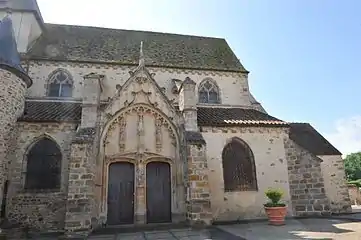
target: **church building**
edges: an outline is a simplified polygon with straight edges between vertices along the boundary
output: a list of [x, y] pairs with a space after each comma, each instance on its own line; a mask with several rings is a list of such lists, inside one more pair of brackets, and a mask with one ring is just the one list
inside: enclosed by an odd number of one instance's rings
[[291, 123], [271, 115], [250, 92], [248, 73], [224, 39], [164, 33], [80, 26], [49, 24], [44, 22], [36, 0], [0, 1], [0, 186], [1, 220], [41, 231], [64, 231], [67, 235], [86, 234], [99, 227], [127, 224], [136, 225], [167, 223], [211, 224], [215, 222], [265, 218], [263, 204], [267, 202], [265, 191], [269, 188], [280, 188], [284, 193], [283, 201], [288, 205], [288, 216], [308, 216], [347, 212], [351, 210], [341, 153], [308, 123]]

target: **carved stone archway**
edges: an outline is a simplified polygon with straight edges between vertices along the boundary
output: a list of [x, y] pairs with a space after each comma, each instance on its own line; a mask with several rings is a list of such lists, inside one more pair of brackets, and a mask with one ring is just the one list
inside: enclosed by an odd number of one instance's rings
[[[184, 194], [176, 189], [182, 185], [183, 175], [183, 163], [180, 159], [179, 153], [180, 141], [177, 129], [171, 119], [166, 116], [158, 109], [146, 104], [135, 104], [116, 113], [105, 125], [102, 132], [100, 142], [100, 153], [98, 161], [101, 166], [101, 184], [100, 210], [101, 214], [106, 214], [107, 199], [108, 169], [111, 163], [122, 161], [128, 161], [135, 164], [135, 183], [136, 187], [135, 192], [135, 223], [145, 224], [145, 214], [146, 210], [145, 201], [145, 170], [147, 162], [158, 161], [164, 161], [170, 164], [172, 175], [172, 212], [179, 212], [177, 201], [183, 202]], [[153, 137], [154, 141], [149, 140], [149, 136]]]

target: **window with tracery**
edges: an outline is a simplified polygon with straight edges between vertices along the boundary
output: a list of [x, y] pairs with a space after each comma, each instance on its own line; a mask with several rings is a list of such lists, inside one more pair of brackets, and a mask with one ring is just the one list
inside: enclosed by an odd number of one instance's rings
[[51, 97], [70, 97], [72, 96], [73, 82], [72, 76], [66, 71], [62, 69], [58, 70], [57, 70], [51, 74], [49, 79], [48, 96]]
[[60, 150], [57, 144], [49, 138], [44, 138], [35, 143], [30, 150], [27, 155], [27, 164], [25, 182], [25, 189], [30, 190], [60, 189], [61, 173], [61, 163], [62, 155]]
[[224, 148], [222, 154], [223, 175], [224, 181], [224, 188], [226, 192], [241, 191], [247, 191], [258, 190], [257, 184], [255, 164], [253, 154], [249, 146], [242, 140], [237, 138], [233, 138]]
[[219, 89], [215, 82], [209, 79], [206, 79], [200, 84], [198, 93], [199, 97], [199, 103], [220, 103], [219, 93]]

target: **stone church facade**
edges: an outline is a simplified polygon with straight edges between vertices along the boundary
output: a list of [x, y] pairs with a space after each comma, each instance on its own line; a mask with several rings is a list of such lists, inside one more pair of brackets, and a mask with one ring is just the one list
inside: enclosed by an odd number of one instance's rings
[[187, 222], [191, 224], [201, 222], [207, 224], [218, 221], [261, 218], [266, 217], [262, 206], [266, 201], [264, 193], [270, 187], [283, 189], [289, 216], [317, 215], [351, 211], [341, 154], [308, 123], [290, 123], [269, 115], [250, 93], [248, 81], [248, 72], [241, 64], [224, 39], [160, 33], [49, 24], [43, 22], [36, 0], [4, 3], [0, 7], [0, 139], [0, 185], [1, 217], [9, 222], [44, 231], [64, 231], [69, 235], [86, 232], [103, 225], [166, 223]]

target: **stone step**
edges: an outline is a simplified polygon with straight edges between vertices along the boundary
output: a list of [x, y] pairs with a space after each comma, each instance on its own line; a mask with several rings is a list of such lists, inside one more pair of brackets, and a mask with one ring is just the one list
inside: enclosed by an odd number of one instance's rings
[[92, 233], [93, 235], [96, 234], [107, 234], [126, 233], [140, 232], [151, 231], [159, 231], [164, 230], [175, 229], [188, 228], [189, 226], [188, 224], [184, 223], [159, 223], [155, 224], [151, 224], [133, 225], [126, 225], [106, 226], [95, 229]]

